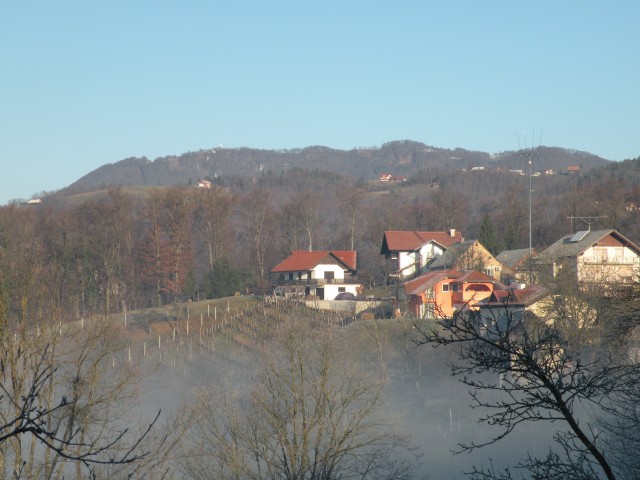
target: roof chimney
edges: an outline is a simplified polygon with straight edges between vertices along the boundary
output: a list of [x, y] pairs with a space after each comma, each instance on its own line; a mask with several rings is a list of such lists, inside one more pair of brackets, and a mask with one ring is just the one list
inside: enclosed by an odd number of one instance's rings
[[452, 228], [451, 230], [450, 228], [450, 233], [449, 231], [451, 237], [454, 238], [456, 234], [456, 230]]

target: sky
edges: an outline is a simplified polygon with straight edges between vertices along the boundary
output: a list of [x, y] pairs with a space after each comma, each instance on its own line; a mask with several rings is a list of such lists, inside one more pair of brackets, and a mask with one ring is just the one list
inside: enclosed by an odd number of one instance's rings
[[582, 150], [613, 161], [640, 157], [640, 1], [538, 0], [534, 2], [489, 0], [405, 1], [350, 0], [198, 1], [14, 1], [0, 0], [0, 204], [62, 188], [103, 165], [134, 156], [153, 158], [220, 146], [274, 149], [320, 145], [341, 149], [377, 146], [390, 141], [407, 139], [442, 148], [462, 148], [492, 153], [544, 145]]

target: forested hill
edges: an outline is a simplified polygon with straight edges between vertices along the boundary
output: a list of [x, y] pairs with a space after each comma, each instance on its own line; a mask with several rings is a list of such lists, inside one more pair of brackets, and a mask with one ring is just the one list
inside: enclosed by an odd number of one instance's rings
[[553, 147], [542, 147], [529, 151], [511, 151], [492, 154], [458, 148], [453, 150], [433, 147], [416, 141], [404, 140], [390, 142], [378, 147], [367, 147], [348, 150], [339, 150], [321, 146], [312, 146], [301, 149], [283, 150], [264, 150], [248, 148], [216, 148], [185, 153], [179, 156], [160, 157], [152, 160], [145, 158], [128, 158], [112, 164], [105, 165], [86, 175], [58, 193], [67, 195], [115, 186], [147, 186], [186, 185], [202, 179], [227, 178], [253, 176], [268, 172], [278, 173], [294, 167], [327, 171], [366, 181], [377, 179], [383, 173], [388, 172], [395, 176], [410, 176], [425, 168], [436, 167], [455, 170], [476, 167], [512, 169], [526, 169], [526, 158], [532, 158], [534, 171], [551, 169], [560, 172], [571, 166], [579, 166], [582, 172], [612, 163], [589, 153]]

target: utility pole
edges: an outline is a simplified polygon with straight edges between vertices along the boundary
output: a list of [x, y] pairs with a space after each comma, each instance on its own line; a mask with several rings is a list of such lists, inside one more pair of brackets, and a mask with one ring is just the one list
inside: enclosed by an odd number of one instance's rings
[[531, 149], [527, 149], [521, 153], [521, 158], [527, 162], [528, 188], [528, 252], [529, 274], [529, 283], [533, 283], [533, 269], [531, 260], [532, 256], [532, 191], [533, 193], [532, 184], [533, 157], [539, 154]]
[[[533, 283], [533, 275], [531, 257], [532, 259], [532, 192], [533, 158], [537, 157], [539, 161], [539, 147], [534, 151], [533, 147], [529, 148], [528, 149], [525, 144], [525, 149], [521, 151], [521, 159], [526, 159], [527, 163], [527, 168], [529, 196], [528, 200], [529, 216], [528, 221], [529, 225], [529, 256], [528, 260], [529, 264], [529, 283]], [[532, 145], [535, 138], [535, 131], [532, 140]], [[540, 136], [542, 136], [542, 131]], [[518, 141], [519, 143], [519, 136]]]

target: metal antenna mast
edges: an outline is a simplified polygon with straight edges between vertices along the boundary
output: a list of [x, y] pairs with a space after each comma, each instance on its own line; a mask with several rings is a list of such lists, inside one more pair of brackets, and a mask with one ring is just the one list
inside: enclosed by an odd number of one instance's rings
[[532, 187], [533, 161], [534, 157], [539, 159], [539, 152], [542, 136], [542, 132], [541, 130], [538, 148], [534, 152], [533, 145], [535, 138], [535, 129], [532, 136], [532, 144], [531, 148], [527, 147], [526, 142], [526, 137], [524, 138], [525, 142], [525, 147], [523, 150], [520, 145], [520, 139], [518, 135], [518, 141], [521, 153], [521, 159], [527, 161], [527, 171], [529, 187], [529, 220], [528, 218], [529, 226], [529, 266], [530, 264], [529, 273], [529, 281], [532, 282], [533, 276], [531, 261], [532, 253], [532, 194], [533, 190]]
[[573, 231], [573, 220], [581, 220], [586, 223], [588, 227], [588, 231], [592, 230], [591, 229], [591, 225], [595, 223], [598, 219], [603, 218], [605, 217], [603, 216], [588, 216], [584, 217], [578, 216], [570, 216], [566, 218], [569, 218], [571, 221], [571, 233], [575, 233]]

